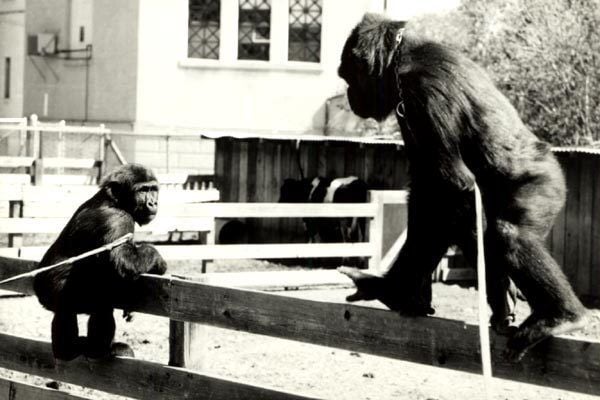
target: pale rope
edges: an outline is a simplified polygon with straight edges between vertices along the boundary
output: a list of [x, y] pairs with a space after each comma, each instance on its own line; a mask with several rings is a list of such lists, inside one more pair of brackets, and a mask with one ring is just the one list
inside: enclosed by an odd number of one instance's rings
[[477, 245], [477, 265], [478, 287], [478, 304], [479, 324], [480, 344], [481, 352], [482, 368], [486, 398], [491, 398], [492, 380], [492, 371], [489, 330], [487, 306], [487, 294], [486, 285], [484, 249], [483, 230], [483, 212], [481, 195], [478, 185], [474, 184], [475, 196], [475, 207], [476, 223]]
[[112, 242], [81, 254], [64, 260], [52, 265], [40, 268], [21, 274], [8, 278], [4, 280], [0, 281], [0, 285], [17, 280], [22, 278], [35, 276], [39, 273], [52, 269], [65, 264], [73, 263], [77, 261], [91, 256], [105, 251], [109, 251], [114, 248], [125, 243], [133, 238], [133, 233], [127, 233], [127, 234], [119, 238]]

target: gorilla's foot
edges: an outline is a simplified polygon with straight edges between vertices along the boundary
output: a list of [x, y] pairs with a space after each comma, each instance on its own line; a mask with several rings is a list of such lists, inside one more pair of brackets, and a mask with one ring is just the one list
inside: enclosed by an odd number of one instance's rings
[[62, 365], [69, 362], [74, 360], [81, 355], [83, 355], [87, 346], [87, 339], [80, 336], [67, 346], [65, 343], [57, 343], [53, 342], [52, 345], [55, 362], [56, 365]]
[[519, 362], [529, 349], [533, 347], [540, 342], [550, 337], [576, 331], [584, 328], [589, 323], [590, 314], [586, 312], [575, 316], [558, 318], [536, 318], [533, 314], [519, 327], [509, 339], [507, 343], [507, 349], [505, 354], [508, 360], [512, 362]]
[[510, 314], [502, 315], [493, 314], [490, 320], [490, 324], [494, 332], [500, 335], [505, 336], [512, 336], [516, 331], [518, 327], [511, 325], [515, 320], [515, 314], [511, 313]]

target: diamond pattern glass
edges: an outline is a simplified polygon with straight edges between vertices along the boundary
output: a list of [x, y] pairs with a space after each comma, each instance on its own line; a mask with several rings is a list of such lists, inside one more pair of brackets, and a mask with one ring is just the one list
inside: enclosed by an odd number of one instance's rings
[[293, 61], [320, 62], [321, 37], [322, 17], [322, 0], [290, 0], [289, 15], [289, 33], [288, 60]]
[[188, 57], [192, 58], [219, 59], [220, 35], [220, 0], [189, 0], [188, 41]]
[[238, 54], [238, 59], [243, 60], [269, 60], [270, 44], [271, 10], [271, 4], [270, 0], [240, 0], [239, 5]]

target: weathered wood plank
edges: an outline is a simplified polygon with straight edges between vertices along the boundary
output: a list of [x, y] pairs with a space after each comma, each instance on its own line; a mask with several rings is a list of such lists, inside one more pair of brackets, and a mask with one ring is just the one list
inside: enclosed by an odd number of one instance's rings
[[207, 353], [203, 347], [208, 339], [208, 334], [204, 325], [180, 321], [170, 320], [169, 323], [169, 366], [180, 367], [197, 370], [201, 370]]
[[[183, 206], [190, 215], [196, 216], [228, 218], [287, 218], [316, 217], [331, 217], [335, 218], [344, 217], [373, 217], [376, 211], [374, 205], [367, 203], [339, 204], [292, 203], [202, 203], [200, 204], [187, 204]], [[170, 215], [178, 215], [177, 210], [170, 210], [163, 210]]]
[[[43, 182], [43, 185], [96, 185], [97, 181], [97, 177], [95, 174], [91, 175], [60, 174], [48, 174], [44, 173], [41, 182]], [[36, 169], [36, 174], [39, 172]], [[45, 163], [44, 166], [45, 169]]]
[[373, 270], [378, 270], [381, 265], [381, 260], [384, 254], [383, 251], [383, 237], [384, 231], [383, 227], [384, 221], [384, 205], [379, 191], [369, 192], [369, 202], [377, 207], [377, 212], [374, 218], [370, 219], [368, 222], [368, 241], [373, 244], [374, 254], [369, 260], [369, 268]]
[[44, 157], [44, 168], [60, 168], [83, 169], [88, 169], [93, 168], [96, 164], [96, 160], [92, 158], [78, 158], [56, 157]]
[[223, 200], [230, 202], [239, 202], [239, 189], [240, 183], [239, 179], [240, 165], [240, 156], [241, 142], [232, 140], [232, 152], [230, 155], [230, 168], [227, 172], [227, 175], [230, 179], [231, 185], [229, 191], [230, 198]]
[[[288, 259], [317, 257], [321, 258], [338, 257], [370, 257], [373, 253], [373, 246], [369, 243], [330, 243], [308, 244], [264, 244], [242, 245], [177, 245], [155, 246], [159, 253], [167, 260], [204, 260], [227, 259]], [[29, 260], [40, 260], [47, 249], [47, 246], [20, 247], [19, 257]], [[10, 256], [14, 255], [12, 248], [0, 248], [0, 256]]]
[[0, 168], [15, 168], [24, 167], [28, 168], [32, 167], [34, 159], [33, 157], [24, 157], [4, 156], [0, 156]]
[[563, 207], [557, 216], [554, 223], [551, 234], [552, 245], [551, 246], [552, 250], [552, 254], [555, 259], [560, 266], [564, 269], [565, 261], [565, 245], [566, 223], [566, 209], [567, 208]]
[[[590, 295], [596, 300], [600, 300], [600, 187], [598, 184], [594, 184], [593, 189], [593, 197], [591, 218], [592, 222], [592, 239], [591, 250], [592, 248], [590, 279]], [[600, 171], [600, 158], [594, 158], [593, 171]]]
[[[38, 202], [43, 198], [45, 203], [51, 202], [72, 203], [80, 203], [88, 199], [92, 196], [100, 189], [96, 186], [84, 185], [49, 186], [24, 186], [21, 188], [22, 196], [19, 200], [30, 203]], [[215, 189], [195, 190], [189, 190], [173, 188], [169, 188], [160, 190], [160, 199], [161, 203], [189, 203], [219, 201], [219, 191]]]
[[344, 275], [334, 270], [314, 270], [312, 271], [257, 271], [222, 273], [224, 272], [203, 274], [199, 279], [199, 281], [216, 286], [223, 286], [241, 288], [247, 288], [264, 291], [307, 290], [338, 288], [350, 288], [355, 286], [350, 279]]
[[28, 174], [22, 174], [14, 173], [16, 174], [8, 173], [0, 173], [0, 185], [26, 185], [31, 184], [31, 176]]
[[[25, 217], [23, 218], [0, 218], [0, 233], [59, 233], [64, 227], [70, 218], [66, 217], [42, 218], [35, 218]], [[164, 217], [159, 214], [155, 220], [148, 224], [140, 227], [136, 227], [136, 232], [147, 232], [162, 233], [174, 231], [209, 231], [213, 229], [214, 225], [213, 219], [208, 217]]]
[[568, 187], [566, 206], [565, 235], [565, 257], [563, 267], [564, 271], [572, 285], [576, 288], [577, 277], [579, 248], [579, 228], [578, 230], [579, 216], [580, 183], [579, 179], [580, 167], [579, 157], [569, 154], [567, 160], [568, 167], [566, 172]]
[[257, 202], [257, 187], [258, 163], [257, 140], [249, 141], [247, 151], [247, 179], [246, 177], [247, 185], [246, 194], [247, 202]]
[[[135, 311], [169, 317], [177, 320], [209, 324], [220, 327], [328, 346], [474, 373], [480, 373], [479, 339], [477, 326], [440, 318], [407, 318], [390, 311], [340, 303], [329, 303], [245, 290], [220, 287], [168, 277], [144, 276], [141, 281], [146, 287], [148, 296]], [[493, 371], [496, 377], [591, 394], [600, 395], [600, 342], [558, 337], [549, 339], [539, 344], [528, 353], [521, 362], [515, 364], [507, 362], [502, 355], [506, 345], [506, 338], [492, 334]], [[32, 283], [27, 279], [7, 284], [7, 289], [30, 293]], [[18, 261], [0, 258], [0, 275], [4, 274], [4, 266], [9, 265], [14, 270]], [[30, 361], [27, 350], [23, 356]], [[0, 351], [6, 351], [3, 345]]]
[[238, 191], [237, 202], [248, 202], [248, 163], [249, 159], [248, 150], [248, 140], [243, 142], [239, 143], [239, 159], [238, 170]]
[[90, 400], [90, 397], [83, 397], [58, 390], [45, 388], [11, 380], [0, 378], [0, 398], [10, 400]]
[[593, 170], [593, 159], [590, 155], [584, 154], [580, 155], [579, 194], [579, 211], [578, 232], [578, 255], [577, 276], [574, 285], [577, 289], [575, 290], [581, 295], [589, 295], [591, 291], [590, 281], [591, 275], [592, 239], [592, 223], [600, 223], [600, 221], [592, 221], [593, 207], [593, 195], [597, 180], [597, 171]]
[[151, 362], [133, 359], [121, 358], [103, 362], [89, 363], [86, 359], [79, 358], [67, 364], [55, 367], [50, 344], [43, 342], [0, 333], [0, 365], [5, 368], [63, 381], [120, 395], [143, 399], [178, 399], [185, 398], [230, 400], [231, 399], [307, 399], [308, 397], [261, 387], [237, 381], [224, 379], [184, 369], [165, 366]]
[[[478, 327], [461, 322], [435, 318], [404, 318], [393, 312], [357, 306], [288, 298], [284, 296], [241, 290], [214, 287], [191, 282], [172, 280], [170, 284], [170, 317], [256, 333], [363, 352], [464, 371], [479, 373], [481, 369], [478, 347]], [[505, 348], [505, 338], [493, 335], [493, 347], [495, 376], [515, 380], [600, 395], [600, 343], [561, 338], [554, 338], [539, 344], [520, 364], [512, 364], [505, 361], [502, 354]]]

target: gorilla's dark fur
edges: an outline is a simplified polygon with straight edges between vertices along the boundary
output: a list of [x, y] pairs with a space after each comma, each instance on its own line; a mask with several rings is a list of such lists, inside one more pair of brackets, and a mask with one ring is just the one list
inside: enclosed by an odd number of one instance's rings
[[[167, 265], [154, 247], [146, 244], [137, 245], [128, 242], [108, 251], [40, 273], [34, 278], [34, 290], [41, 304], [55, 314], [52, 323], [52, 342], [54, 354], [57, 359], [70, 360], [82, 354], [92, 358], [104, 357], [111, 353], [111, 346], [127, 354], [131, 354], [129, 350], [123, 350], [123, 344], [112, 344], [115, 328], [113, 309], [116, 305], [131, 304], [135, 299], [135, 289], [134, 280], [142, 273], [164, 274]], [[141, 165], [130, 164], [118, 168], [104, 178], [97, 193], [80, 206], [40, 262], [40, 267], [47, 266], [107, 244], [134, 230], [134, 221], [141, 225], [150, 222], [156, 214], [158, 205], [158, 184], [153, 173]], [[90, 314], [87, 337], [79, 337], [77, 317], [81, 313]]]
[[565, 184], [562, 170], [547, 144], [538, 140], [523, 123], [514, 108], [480, 67], [453, 49], [420, 38], [401, 22], [367, 14], [351, 33], [343, 50], [339, 74], [349, 85], [347, 94], [353, 111], [359, 116], [383, 119], [396, 109], [409, 159], [410, 188], [407, 240], [392, 268], [381, 278], [348, 268], [341, 270], [355, 280], [357, 291], [349, 300], [379, 299], [391, 308], [413, 316], [432, 313], [430, 274], [450, 245], [458, 245], [472, 264], [476, 258], [474, 231], [474, 183], [478, 184], [482, 192], [486, 220], [485, 243], [488, 284], [488, 300], [492, 310], [492, 327], [506, 332], [510, 311], [506, 300], [511, 278], [528, 300], [533, 312], [509, 339], [509, 357], [519, 360], [528, 348], [544, 338], [584, 326], [586, 312], [557, 263], [544, 247], [544, 240], [565, 201]]

